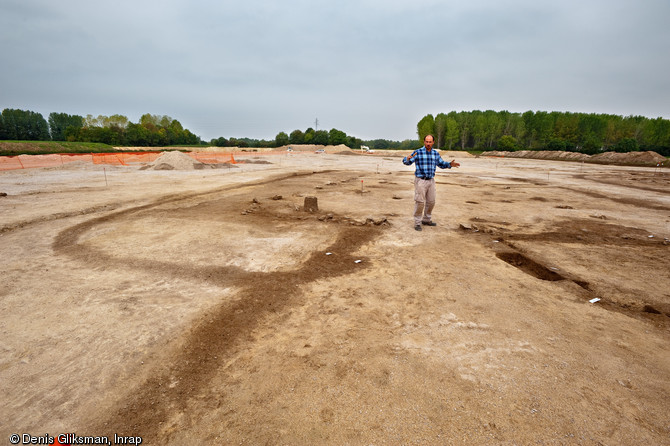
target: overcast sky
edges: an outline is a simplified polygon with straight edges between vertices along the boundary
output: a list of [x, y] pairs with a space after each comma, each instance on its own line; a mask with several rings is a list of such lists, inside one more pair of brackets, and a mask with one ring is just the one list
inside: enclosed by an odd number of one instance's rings
[[235, 0], [120, 0], [101, 2], [86, 0], [2, 0], [0, 6], [0, 107], [36, 111], [47, 117], [52, 112], [94, 116], [120, 114], [137, 123], [142, 114], [169, 115], [206, 141], [219, 136], [273, 139], [279, 131], [313, 128], [328, 130], [335, 128], [362, 139], [415, 139], [417, 121], [428, 113], [493, 109], [520, 112], [531, 110], [588, 112], [670, 118], [670, 0], [441, 0]]

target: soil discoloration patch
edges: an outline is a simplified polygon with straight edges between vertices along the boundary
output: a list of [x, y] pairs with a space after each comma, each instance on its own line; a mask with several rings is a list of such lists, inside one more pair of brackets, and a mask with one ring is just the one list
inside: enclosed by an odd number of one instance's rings
[[[322, 252], [314, 253], [297, 271], [251, 274], [240, 272], [233, 278], [228, 272], [222, 275], [225, 279], [234, 280], [241, 289], [234, 303], [209, 311], [179, 344], [179, 349], [163, 361], [152, 374], [153, 376], [138, 389], [133, 389], [131, 396], [125, 396], [123, 405], [102, 425], [93, 427], [92, 431], [121, 432], [143, 432], [145, 440], [155, 441], [163, 434], [161, 426], [172, 417], [185, 409], [189, 399], [200, 392], [220, 369], [238, 353], [240, 346], [266, 314], [287, 311], [285, 307], [300, 304], [300, 288], [320, 278], [341, 276], [366, 269], [366, 263], [361, 264], [354, 263], [355, 258], [350, 253], [372, 240], [378, 231], [369, 228], [349, 227], [341, 230], [336, 242], [326, 249], [339, 255], [323, 256]], [[202, 276], [210, 277], [209, 273], [202, 271]]]
[[[168, 198], [158, 202], [111, 214], [85, 222], [62, 232], [54, 243], [54, 250], [85, 263], [90, 267], [143, 269], [157, 276], [178, 277], [199, 282], [208, 282], [220, 286], [234, 286], [240, 289], [233, 302], [221, 304], [219, 308], [212, 309], [171, 349], [171, 353], [163, 356], [148, 380], [128, 395], [123, 395], [123, 402], [110, 418], [100, 425], [91, 426], [92, 431], [121, 432], [143, 432], [145, 440], [155, 440], [165, 433], [160, 431], [162, 424], [185, 408], [188, 400], [202, 389], [219, 369], [237, 353], [240, 345], [266, 315], [285, 311], [286, 307], [300, 303], [300, 289], [310, 283], [325, 278], [331, 278], [364, 271], [369, 265], [364, 256], [353, 257], [352, 253], [375, 238], [381, 230], [381, 226], [356, 226], [329, 223], [330, 231], [336, 230], [335, 241], [325, 249], [336, 254], [324, 256], [322, 250], [312, 252], [299, 268], [288, 271], [251, 272], [239, 267], [200, 266], [176, 261], [160, 261], [114, 255], [88, 245], [85, 239], [88, 232], [103, 224], [114, 225], [130, 218], [145, 217], [154, 213], [163, 214], [162, 207], [179, 207], [195, 199], [202, 200], [203, 196], [188, 195]], [[302, 219], [302, 214], [272, 211], [272, 207], [283, 207], [277, 200], [267, 202], [263, 211], [254, 215], [256, 225], [267, 225], [272, 219], [286, 221], [289, 214], [295, 219]], [[189, 219], [211, 216], [218, 192], [207, 193], [208, 205], [187, 205]], [[230, 218], [236, 203], [244, 200], [227, 200], [229, 209], [221, 213], [222, 218]], [[183, 212], [179, 209], [171, 210], [166, 214], [175, 219]], [[324, 224], [313, 218], [311, 226]], [[330, 222], [345, 221], [331, 216]], [[262, 203], [254, 199], [259, 208]]]

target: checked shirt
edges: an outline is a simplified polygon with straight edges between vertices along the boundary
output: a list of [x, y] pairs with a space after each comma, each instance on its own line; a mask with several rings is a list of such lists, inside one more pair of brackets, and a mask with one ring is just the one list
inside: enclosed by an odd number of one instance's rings
[[425, 147], [415, 150], [409, 158], [407, 157], [403, 158], [403, 164], [408, 165], [415, 163], [415, 177], [423, 179], [434, 179], [436, 167], [439, 167], [443, 169], [447, 168], [451, 168], [450, 162], [444, 161], [436, 150], [427, 151]]

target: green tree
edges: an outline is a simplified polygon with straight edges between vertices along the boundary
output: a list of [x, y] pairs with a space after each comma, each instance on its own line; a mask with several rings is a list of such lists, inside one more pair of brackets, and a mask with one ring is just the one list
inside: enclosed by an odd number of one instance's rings
[[518, 146], [518, 141], [513, 136], [509, 135], [502, 135], [498, 141], [498, 149], [505, 151], [513, 151], [517, 150]]
[[145, 127], [140, 124], [129, 123], [125, 131], [126, 141], [127, 144], [133, 146], [149, 146], [151, 141], [150, 136], [150, 131]]
[[[88, 127], [88, 128], [101, 126], [103, 125], [99, 122], [98, 118], [93, 117], [93, 115], [91, 114], [87, 114], [84, 120], [84, 127]], [[103, 118], [100, 114], [99, 118]]]
[[391, 146], [390, 141], [383, 139], [372, 140], [369, 144], [366, 145], [376, 150], [382, 150], [389, 149]]
[[125, 129], [129, 122], [129, 119], [125, 116], [116, 114], [109, 116], [99, 116], [98, 119], [103, 127], [117, 127]]
[[539, 111], [535, 113], [534, 125], [535, 124], [534, 131], [535, 129], [538, 145], [536, 148], [545, 148], [551, 139], [553, 134], [554, 122], [554, 116], [547, 112], [543, 111]]
[[289, 144], [289, 136], [284, 132], [280, 132], [276, 135], [275, 140], [275, 147], [280, 147]]
[[307, 129], [304, 134], [304, 143], [307, 144], [314, 144], [313, 140], [314, 138], [315, 130], [310, 127], [310, 128]]
[[[462, 149], [475, 147], [489, 149], [497, 146], [509, 144], [511, 140], [507, 138], [502, 141], [501, 136], [510, 136], [516, 140], [518, 148], [561, 150], [577, 150], [587, 153], [596, 153], [603, 150], [653, 150], [666, 156], [670, 155], [670, 120], [660, 118], [653, 120], [640, 116], [631, 116], [623, 117], [615, 115], [560, 112], [528, 111], [521, 114], [504, 111], [497, 112], [490, 110], [483, 112], [476, 110], [469, 112], [449, 112], [445, 119], [443, 113], [438, 114], [431, 123], [432, 114], [421, 119], [417, 125], [417, 129], [422, 136], [432, 132], [440, 148], [460, 144]], [[636, 140], [637, 145], [628, 139]]]
[[163, 118], [162, 116], [149, 114], [150, 113], [145, 113], [147, 114], [144, 114], [140, 117], [139, 124], [147, 128], [160, 126], [161, 121]]
[[210, 144], [217, 147], [225, 147], [229, 144], [227, 139], [223, 137], [219, 137], [211, 140]]
[[598, 153], [602, 147], [603, 149], [607, 125], [606, 120], [603, 115], [591, 114], [580, 114], [578, 142], [583, 148], [586, 153]]
[[447, 129], [447, 120], [448, 118], [446, 114], [442, 113], [436, 115], [434, 119], [434, 125], [436, 148], [439, 149], [443, 148], [445, 144]]
[[633, 138], [622, 138], [614, 147], [614, 152], [631, 152], [639, 150], [639, 146], [637, 140]]
[[345, 132], [344, 132], [334, 128], [329, 131], [329, 136], [328, 138], [329, 144], [334, 145], [346, 144], [347, 140], [347, 136]]
[[453, 112], [448, 115], [451, 117], [457, 122], [459, 131], [459, 137], [461, 148], [461, 150], [465, 150], [469, 143], [471, 133], [472, 125], [472, 117], [471, 113], [465, 112], [455, 113], [457, 112]]
[[536, 149], [545, 148], [553, 136], [554, 118], [550, 113], [543, 111], [532, 112], [531, 110], [523, 114], [524, 125], [526, 130], [526, 147], [531, 150]]
[[4, 109], [0, 115], [0, 139], [7, 140], [17, 140], [17, 128], [14, 114], [14, 110], [10, 109]]
[[204, 143], [203, 142], [199, 136], [193, 133], [189, 130], [185, 128], [182, 136], [184, 139], [184, 144], [191, 145], [201, 145]]
[[471, 114], [473, 126], [472, 127], [472, 136], [474, 141], [473, 146], [476, 149], [481, 148], [487, 138], [487, 131], [486, 118], [482, 112], [478, 110], [473, 110]]
[[633, 135], [626, 134], [626, 128], [622, 125], [623, 117], [615, 115], [604, 115], [605, 121], [604, 144], [605, 148], [608, 149], [613, 148], [616, 152], [616, 147], [621, 140], [625, 138], [629, 138]]
[[169, 117], [165, 115], [164, 115], [160, 117], [160, 121], [159, 123], [160, 127], [164, 128], [168, 128], [170, 125], [172, 121], [173, 120]]
[[398, 149], [405, 150], [411, 150], [422, 147], [422, 142], [418, 140], [416, 140], [406, 139], [399, 143]]
[[597, 139], [595, 136], [591, 135], [584, 139], [582, 144], [582, 148], [581, 152], [588, 154], [596, 154], [600, 152], [602, 147], [602, 141]]
[[48, 128], [47, 122], [40, 113], [15, 109], [4, 109], [2, 112], [2, 138], [6, 139], [21, 140], [46, 141], [51, 139]]
[[525, 127], [522, 115], [518, 113], [511, 113], [507, 111], [501, 111], [500, 115], [503, 122], [503, 130], [502, 128], [503, 135], [509, 135], [515, 138], [517, 142], [522, 140], [525, 134]]
[[71, 115], [64, 113], [57, 113], [53, 112], [49, 114], [48, 123], [52, 140], [57, 141], [67, 141], [66, 130], [71, 127], [69, 134], [71, 134], [75, 131], [83, 127], [84, 123], [84, 117], [76, 115]]
[[329, 143], [329, 134], [327, 131], [323, 130], [319, 130], [314, 132], [314, 135], [311, 143], [317, 145], [328, 145]]
[[296, 129], [297, 130], [292, 131], [289, 136], [289, 140], [290, 144], [304, 144], [305, 138], [305, 137], [304, 133], [300, 130]]
[[550, 141], [550, 146], [552, 143], [556, 146], [556, 141], [562, 141], [562, 150], [573, 150], [578, 145], [579, 137], [578, 139], [579, 129], [579, 115], [574, 113], [565, 113], [555, 114], [553, 137]]
[[[129, 119], [125, 116], [117, 114], [109, 116], [101, 115], [94, 117], [90, 113], [84, 119], [83, 126], [88, 127], [103, 127], [107, 128], [112, 127], [117, 127], [125, 129], [129, 123]], [[152, 115], [146, 114], [141, 119], [141, 123], [152, 122], [157, 120], [158, 118]]]
[[452, 117], [448, 116], [446, 120], [446, 124], [445, 141], [444, 147], [450, 150], [454, 147], [454, 144], [458, 141], [459, 137], [459, 130], [457, 121]]
[[164, 127], [166, 137], [169, 145], [184, 145], [188, 144], [186, 132], [184, 130], [180, 122], [174, 119], [168, 122], [166, 127]]
[[654, 150], [665, 156], [670, 156], [670, 129], [670, 120], [664, 119], [659, 117], [653, 120], [648, 120], [645, 126], [644, 133], [645, 134], [644, 143], [645, 150]]
[[569, 143], [566, 141], [559, 138], [552, 138], [547, 145], [547, 149], [553, 151], [564, 151], [569, 148]]
[[346, 146], [352, 149], [359, 149], [362, 144], [363, 146], [363, 142], [361, 139], [351, 136], [347, 136], [347, 139]]
[[646, 123], [648, 119], [642, 116], [631, 116], [633, 115], [625, 117], [622, 121], [622, 125], [627, 129], [625, 134], [637, 140], [639, 145], [642, 145], [644, 138], [644, 131]]
[[504, 122], [500, 114], [492, 110], [488, 110], [483, 113], [485, 130], [484, 136], [485, 138], [484, 144], [488, 149], [492, 149], [497, 141], [502, 137], [503, 133]]
[[434, 124], [434, 118], [432, 114], [428, 114], [421, 119], [417, 125], [417, 132], [420, 141], [423, 141], [426, 135], [430, 134], [434, 135], [435, 131]]

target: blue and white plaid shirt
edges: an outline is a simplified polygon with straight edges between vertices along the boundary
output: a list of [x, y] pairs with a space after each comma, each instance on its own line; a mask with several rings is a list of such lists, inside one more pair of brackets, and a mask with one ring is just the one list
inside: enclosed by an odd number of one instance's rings
[[447, 168], [451, 168], [451, 163], [443, 160], [436, 149], [433, 149], [429, 151], [424, 147], [416, 150], [408, 157], [403, 158], [403, 164], [408, 165], [415, 163], [415, 177], [423, 179], [434, 179], [436, 167], [439, 167], [443, 169]]

